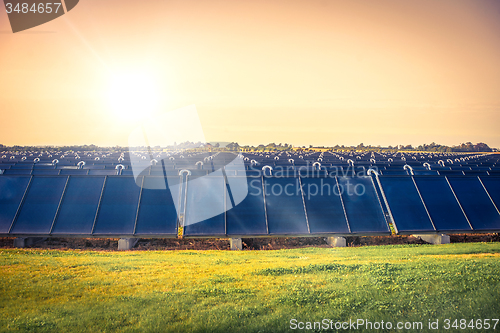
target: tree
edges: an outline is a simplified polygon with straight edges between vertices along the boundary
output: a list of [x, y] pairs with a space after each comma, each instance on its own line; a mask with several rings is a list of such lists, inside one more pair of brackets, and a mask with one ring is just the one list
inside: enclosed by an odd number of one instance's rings
[[240, 147], [238, 143], [234, 142], [229, 143], [226, 147], [227, 148], [230, 150], [239, 150]]
[[479, 143], [478, 143], [474, 146], [475, 150], [475, 151], [482, 152], [490, 152], [493, 150], [486, 144], [481, 142]]

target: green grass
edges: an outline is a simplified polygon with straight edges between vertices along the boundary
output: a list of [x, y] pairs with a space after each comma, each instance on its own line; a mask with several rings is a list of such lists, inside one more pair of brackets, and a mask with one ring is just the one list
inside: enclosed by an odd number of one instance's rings
[[268, 332], [289, 331], [290, 320], [307, 321], [365, 319], [372, 321], [422, 321], [425, 328], [429, 319], [439, 319], [441, 328], [444, 319], [473, 319], [498, 318], [500, 313], [500, 243], [467, 243], [469, 244], [381, 246], [350, 248], [312, 248], [274, 251], [198, 251], [110, 252], [7, 249], [0, 249], [0, 331], [67, 332]]

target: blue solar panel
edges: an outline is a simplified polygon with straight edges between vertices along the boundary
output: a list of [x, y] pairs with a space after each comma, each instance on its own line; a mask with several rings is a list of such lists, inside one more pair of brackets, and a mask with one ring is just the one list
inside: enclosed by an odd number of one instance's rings
[[95, 169], [90, 169], [88, 174], [91, 175], [115, 175], [117, 174], [117, 170], [111, 169], [112, 170], [107, 169], [103, 170]]
[[33, 169], [32, 174], [33, 175], [59, 175], [60, 170], [56, 169]]
[[310, 231], [312, 233], [339, 233], [346, 234], [350, 232], [348, 226], [340, 196], [340, 192], [337, 183], [336, 178], [329, 177], [325, 178], [301, 178], [303, 186], [304, 194], [304, 198]]
[[53, 177], [33, 176], [31, 183], [21, 208], [17, 219], [14, 224], [11, 233], [16, 234], [48, 234], [52, 226], [68, 177]]
[[8, 233], [16, 213], [18, 209], [30, 179], [30, 177], [24, 177], [2, 176], [0, 179], [0, 233]]
[[201, 177], [193, 179], [188, 178], [186, 200], [186, 212], [184, 230], [184, 235], [202, 236], [215, 235], [223, 235], [226, 233], [225, 226], [225, 186], [224, 177], [215, 177]]
[[500, 230], [500, 215], [480, 182], [478, 177], [449, 177], [448, 179], [470, 223], [475, 231], [481, 231]]
[[489, 176], [485, 177], [480, 177], [481, 180], [489, 195], [495, 204], [498, 211], [499, 209], [500, 211], [500, 178], [496, 177]]
[[113, 234], [117, 235], [124, 234], [133, 234], [134, 230], [140, 191], [140, 187], [135, 182], [134, 177], [124, 176], [118, 176], [116, 177], [108, 176], [105, 183], [104, 190], [94, 229], [94, 234]]
[[96, 215], [97, 210], [104, 183], [104, 177], [85, 177], [71, 176], [68, 183], [52, 232], [52, 234], [91, 234]]
[[437, 231], [471, 231], [471, 228], [450, 187], [445, 177], [434, 177], [416, 176], [414, 178], [420, 193]]
[[[238, 177], [241, 179], [246, 179], [248, 190], [248, 194], [243, 201], [242, 201], [234, 207], [226, 212], [227, 228], [227, 235], [260, 235], [267, 234], [267, 227], [265, 207], [262, 183], [262, 178], [256, 178]], [[231, 190], [240, 192], [233, 184], [239, 184], [235, 181], [237, 177], [228, 176], [229, 183], [232, 184]]]
[[4, 171], [4, 175], [31, 175], [32, 171], [32, 169], [20, 169], [10, 168], [12, 169], [7, 169]]
[[87, 169], [61, 169], [59, 174], [62, 175], [87, 175], [89, 170]]
[[[166, 189], [155, 189], [158, 182], [165, 182], [165, 178], [161, 177], [145, 176], [141, 196], [136, 228], [136, 234], [168, 234], [177, 235], [177, 213], [174, 201], [178, 201], [178, 197], [173, 198], [169, 188], [166, 185]], [[175, 177], [175, 179], [167, 179], [168, 184], [175, 182], [180, 177]]]
[[264, 177], [266, 207], [268, 220], [269, 234], [276, 234], [285, 235], [292, 234], [307, 234], [309, 233], [302, 196], [299, 184], [299, 178], [280, 178]]
[[338, 180], [347, 217], [350, 227], [352, 233], [390, 233], [390, 230], [385, 219], [383, 211], [371, 177], [339, 177]]
[[412, 177], [408, 176], [380, 176], [379, 178], [396, 228], [399, 233], [405, 233], [423, 231], [435, 231], [435, 230], [428, 215], [413, 181]]

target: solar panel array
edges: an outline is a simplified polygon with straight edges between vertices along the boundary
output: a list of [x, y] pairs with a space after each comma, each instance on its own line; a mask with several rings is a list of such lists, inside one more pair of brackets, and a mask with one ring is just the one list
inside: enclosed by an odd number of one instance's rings
[[[132, 176], [1, 176], [0, 181], [0, 234], [14, 236], [22, 235], [27, 236], [54, 235], [61, 236], [128, 236], [135, 236], [149, 237], [153, 235], [161, 237], [175, 237], [177, 233], [177, 215], [172, 197], [168, 188], [161, 191], [156, 191], [139, 187]], [[155, 181], [154, 176], [138, 177], [139, 183]]]
[[[244, 153], [190, 153], [184, 151], [172, 153], [157, 152], [153, 159], [144, 152], [130, 154], [106, 152], [93, 153], [81, 152], [13, 153], [3, 152], [0, 161], [0, 236], [115, 237], [176, 237], [181, 230], [184, 237], [228, 237], [378, 235], [390, 234], [389, 222], [399, 234], [497, 232], [500, 228], [500, 176], [499, 155], [491, 154], [476, 155], [445, 153], [402, 153], [387, 155], [377, 153], [333, 152], [292, 153], [288, 152]], [[134, 175], [132, 158], [144, 160], [145, 166]], [[236, 168], [230, 164], [239, 159], [243, 168]], [[379, 175], [366, 173], [371, 168]]]
[[403, 234], [438, 232], [446, 233], [483, 232], [494, 232], [499, 230], [500, 224], [499, 200], [494, 201], [493, 196], [497, 199], [500, 182], [500, 177], [416, 176], [380, 176], [380, 182], [386, 198], [390, 213], [398, 233]]

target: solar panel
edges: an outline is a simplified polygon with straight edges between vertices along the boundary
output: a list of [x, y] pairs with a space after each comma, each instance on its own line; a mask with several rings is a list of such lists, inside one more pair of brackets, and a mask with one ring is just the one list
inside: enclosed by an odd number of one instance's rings
[[223, 176], [205, 177], [201, 177], [190, 180], [190, 176], [187, 176], [186, 211], [184, 229], [184, 235], [202, 236], [217, 235], [223, 235], [226, 233], [225, 226], [225, 184]]
[[[107, 176], [102, 197], [94, 229], [94, 234], [108, 234], [110, 235], [133, 234], [139, 200], [140, 188], [135, 182], [134, 177], [124, 176]], [[137, 180], [142, 181], [141, 177]]]
[[33, 169], [32, 171], [32, 175], [59, 175], [60, 170], [56, 169], [45, 169], [41, 168], [43, 169]]
[[103, 187], [104, 181], [104, 177], [84, 177], [72, 176], [69, 179], [54, 226], [52, 230], [52, 234], [91, 234]]
[[31, 175], [32, 171], [32, 169], [20, 169], [10, 168], [12, 169], [8, 169], [4, 170], [4, 175]]
[[421, 195], [424, 203], [437, 231], [471, 231], [471, 227], [466, 218], [445, 177], [433, 177], [417, 176], [413, 178]]
[[449, 182], [461, 205], [470, 223], [475, 231], [481, 231], [500, 230], [500, 215], [481, 183], [478, 177], [448, 177]]
[[350, 232], [344, 211], [336, 178], [328, 177], [324, 178], [301, 178], [303, 186], [305, 203], [309, 225], [311, 233], [337, 233], [346, 234]]
[[87, 175], [89, 170], [87, 169], [61, 169], [59, 174], [62, 175]]
[[90, 169], [88, 173], [90, 175], [115, 175], [117, 174], [117, 170], [111, 169], [112, 170], [106, 169], [103, 170], [99, 169]]
[[413, 181], [412, 177], [408, 176], [380, 176], [379, 179], [389, 207], [392, 217], [394, 223], [398, 233], [407, 233], [427, 231], [435, 231], [435, 230]]
[[8, 233], [25, 192], [31, 177], [2, 176], [0, 179], [0, 233]]
[[309, 234], [309, 230], [306, 217], [302, 194], [299, 183], [299, 178], [286, 178], [264, 177], [264, 182], [266, 206], [268, 220], [269, 234], [276, 234], [285, 235], [294, 234]]
[[241, 202], [231, 209], [226, 212], [227, 234], [230, 235], [263, 235], [268, 233], [262, 182], [262, 177], [255, 178], [239, 177], [227, 176], [228, 180], [231, 185], [231, 190], [240, 192], [236, 186], [240, 183], [234, 180], [242, 179], [247, 182], [248, 194]]
[[20, 209], [19, 214], [13, 226], [11, 234], [48, 234], [52, 226], [68, 177], [53, 177], [33, 176], [27, 193]]
[[[157, 182], [166, 182], [164, 177], [145, 176], [141, 195], [136, 228], [135, 233], [144, 235], [159, 234], [164, 234], [177, 235], [177, 213], [174, 200], [178, 201], [178, 195], [172, 194], [167, 185], [165, 189], [155, 189]], [[178, 177], [167, 177], [168, 184], [178, 183], [181, 179]]]
[[339, 177], [338, 181], [341, 191], [341, 195], [349, 224], [352, 233], [367, 233], [390, 234], [390, 230], [388, 226], [377, 194], [371, 177]]
[[492, 177], [491, 176], [487, 177], [480, 177], [481, 181], [495, 205], [498, 211], [499, 209], [500, 211], [500, 178], [496, 177]]

